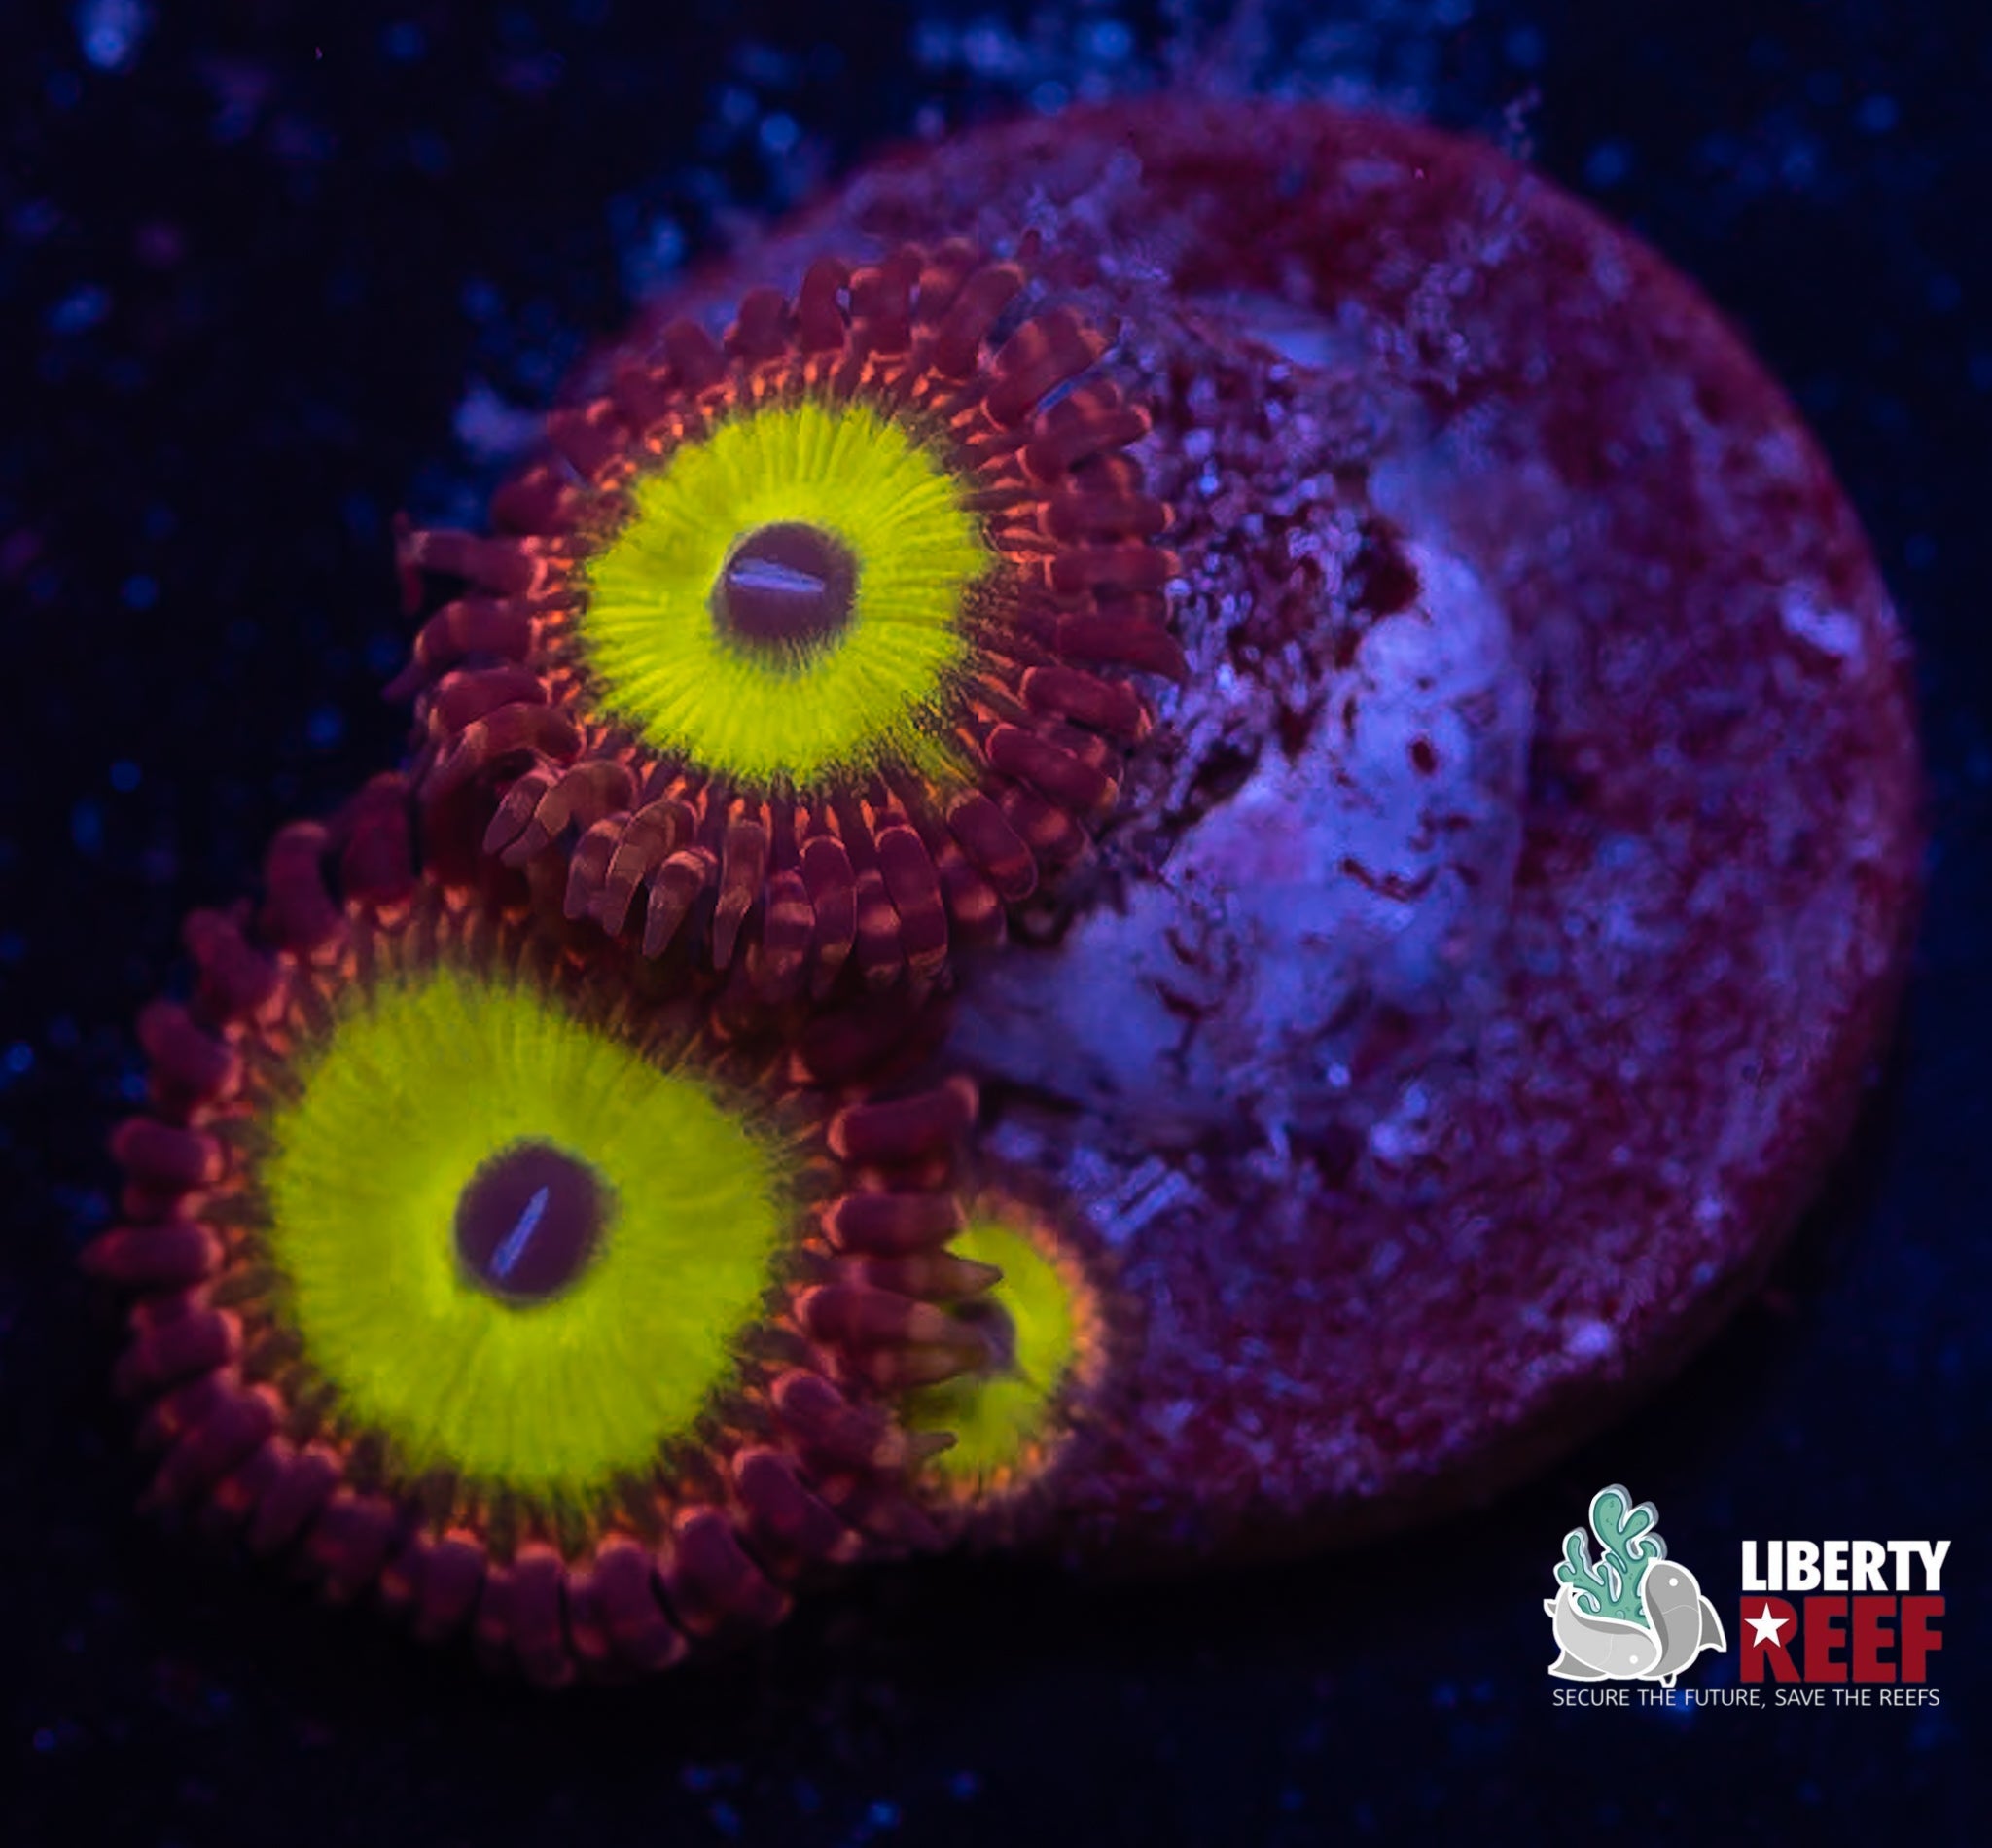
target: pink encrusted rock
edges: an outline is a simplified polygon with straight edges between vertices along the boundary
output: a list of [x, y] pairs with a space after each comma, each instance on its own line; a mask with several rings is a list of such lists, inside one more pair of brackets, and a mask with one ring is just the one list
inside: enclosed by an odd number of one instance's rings
[[1373, 1534], [1483, 1497], [1568, 1447], [1669, 1375], [1754, 1288], [1839, 1148], [1891, 1018], [1915, 907], [1919, 781], [1903, 642], [1854, 516], [1795, 410], [1698, 292], [1629, 236], [1498, 153], [1423, 127], [1314, 106], [1156, 99], [1025, 121], [886, 160], [736, 265], [715, 266], [671, 312], [796, 278], [819, 252], [963, 236], [1001, 253], [1029, 231], [1042, 238], [1033, 311], [1059, 301], [1122, 333], [1107, 364], [1154, 412], [1143, 459], [1183, 564], [1174, 621], [1191, 671], [1131, 759], [1119, 812], [1087, 869], [964, 975], [949, 1058], [983, 1078], [985, 1143], [1063, 1189], [1111, 1243], [1145, 1333], [1093, 1466], [1070, 1482], [1049, 1544], [1116, 1565], [1175, 1565], [1214, 1551], [1271, 1554]]

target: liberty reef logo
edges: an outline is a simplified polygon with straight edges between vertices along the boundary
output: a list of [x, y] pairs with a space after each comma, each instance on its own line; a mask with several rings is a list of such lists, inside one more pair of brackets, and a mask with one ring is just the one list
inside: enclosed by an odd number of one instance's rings
[[1705, 1650], [1724, 1652], [1727, 1646], [1722, 1622], [1690, 1570], [1668, 1558], [1654, 1503], [1632, 1504], [1627, 1489], [1618, 1483], [1597, 1491], [1588, 1508], [1589, 1535], [1576, 1527], [1565, 1536], [1562, 1560], [1554, 1570], [1559, 1591], [1544, 1604], [1559, 1653], [1547, 1673], [1562, 1681], [1654, 1681], [1671, 1689], [1678, 1675]]

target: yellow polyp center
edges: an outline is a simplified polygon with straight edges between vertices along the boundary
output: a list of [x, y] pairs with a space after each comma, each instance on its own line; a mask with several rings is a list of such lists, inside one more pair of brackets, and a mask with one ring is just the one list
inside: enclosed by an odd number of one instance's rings
[[652, 749], [745, 786], [809, 792], [892, 763], [943, 778], [956, 765], [943, 712], [948, 688], [970, 655], [965, 623], [970, 591], [995, 562], [964, 499], [965, 484], [911, 430], [870, 403], [811, 397], [741, 410], [630, 482], [631, 517], [586, 568], [588, 600], [578, 621], [579, 646], [601, 705]]
[[292, 1069], [296, 1089], [273, 1113], [254, 1167], [267, 1220], [262, 1235], [276, 1273], [273, 1310], [296, 1334], [311, 1369], [333, 1388], [341, 1426], [382, 1436], [394, 1468], [411, 1477], [439, 1470], [477, 1484], [557, 1505], [584, 1503], [689, 1436], [733, 1371], [737, 1339], [758, 1317], [791, 1221], [782, 1164], [739, 1112], [694, 1072], [668, 1070], [536, 988], [446, 967], [386, 977], [348, 1003]]
[[1041, 1463], [1046, 1446], [1058, 1436], [1060, 1404], [1079, 1361], [1085, 1319], [1076, 1282], [1027, 1231], [996, 1215], [977, 1215], [949, 1248], [962, 1257], [1002, 1269], [1002, 1278], [968, 1315], [985, 1319], [993, 1357], [989, 1368], [909, 1394], [903, 1415], [911, 1430], [952, 1432], [956, 1443], [931, 1460], [926, 1468], [958, 1494], [972, 1498], [1010, 1486]]

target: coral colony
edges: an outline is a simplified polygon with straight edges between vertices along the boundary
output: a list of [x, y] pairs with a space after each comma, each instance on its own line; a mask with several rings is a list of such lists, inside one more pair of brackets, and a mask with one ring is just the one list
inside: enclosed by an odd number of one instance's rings
[[[542, 1683], [651, 1671], [766, 1625], [838, 1566], [949, 1545], [1028, 1546], [1110, 1567], [1292, 1552], [1422, 1517], [1512, 1480], [1674, 1368], [1753, 1285], [1830, 1158], [1889, 1016], [1913, 896], [1915, 766], [1900, 638], [1851, 515], [1791, 410], [1698, 297], [1636, 244], [1498, 155], [1426, 130], [1314, 107], [1174, 100], [1019, 123], [884, 163], [692, 286], [587, 372], [480, 533], [405, 529], [412, 753], [330, 818], [278, 833], [258, 901], [189, 918], [192, 992], [141, 1016], [152, 1100], [115, 1134], [124, 1217], [87, 1262], [136, 1297], [120, 1383], [142, 1402], [159, 1500]], [[1647, 1544], [1622, 1507], [1569, 1567], [1578, 1611], [1608, 1618]]]

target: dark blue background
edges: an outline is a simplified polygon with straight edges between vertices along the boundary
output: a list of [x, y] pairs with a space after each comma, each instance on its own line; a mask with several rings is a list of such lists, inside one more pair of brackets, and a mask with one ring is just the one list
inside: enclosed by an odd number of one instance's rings
[[[9, 8], [0, 56], [0, 1586], [7, 1692], [0, 1840], [166, 1843], [570, 1841], [1298, 1843], [1373, 1836], [1984, 1839], [1969, 1758], [1984, 1746], [1987, 1313], [1992, 745], [1987, 727], [1992, 248], [1982, 218], [1992, 160], [1992, 30], [1980, 7], [1789, 0], [1334, 3], [1227, 26], [1192, 9], [636, 4], [88, 4]], [[1855, 1149], [1768, 1291], [1659, 1404], [1485, 1515], [1362, 1555], [1160, 1589], [1102, 1591], [1018, 1572], [935, 1566], [878, 1576], [741, 1660], [652, 1688], [547, 1702], [172, 1543], [136, 1518], [127, 1416], [102, 1391], [115, 1327], [72, 1271], [73, 1248], [109, 1211], [101, 1133], [137, 1083], [126, 1022], [172, 969], [179, 914], [237, 892], [281, 819], [326, 806], [394, 753], [399, 726], [375, 692], [403, 647], [387, 558], [390, 515], [473, 515], [507, 407], [529, 408], [674, 265], [892, 138], [1098, 88], [1153, 86], [1186, 38], [1188, 79], [1378, 95], [1531, 147], [1549, 172], [1638, 227], [1738, 319], [1812, 417], [1867, 523], [1920, 650], [1936, 835], [1931, 899], [1903, 1044]], [[1935, 1712], [1617, 1714], [1553, 1712], [1541, 1608], [1561, 1535], [1602, 1481], [1657, 1500], [1670, 1545], [1730, 1613], [1742, 1537], [1950, 1537], [1950, 1609]]]

